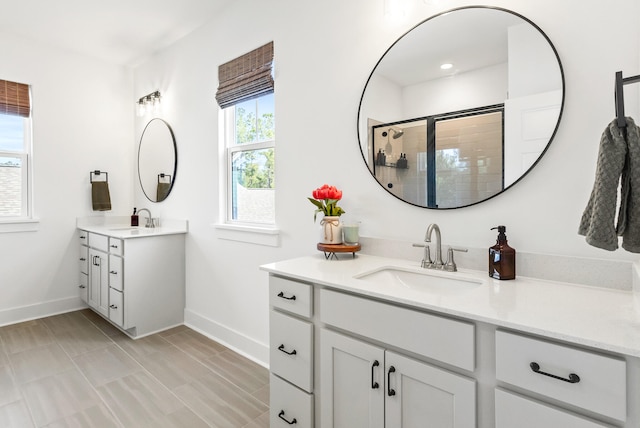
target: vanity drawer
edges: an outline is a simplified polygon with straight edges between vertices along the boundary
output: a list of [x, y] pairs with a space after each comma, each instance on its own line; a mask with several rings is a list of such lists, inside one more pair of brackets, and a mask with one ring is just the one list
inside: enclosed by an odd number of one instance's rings
[[475, 366], [475, 327], [472, 323], [455, 320], [381, 302], [337, 292], [327, 289], [320, 289], [320, 319], [324, 323], [398, 347], [472, 372]]
[[[498, 380], [622, 421], [626, 420], [626, 362], [622, 360], [574, 348], [514, 334], [503, 331], [496, 331], [496, 376]], [[573, 383], [567, 381], [572, 373], [578, 376]], [[553, 377], [548, 374], [562, 378]]]
[[123, 291], [123, 273], [123, 258], [113, 255], [109, 255], [109, 286], [120, 291]]
[[276, 376], [271, 373], [270, 378], [270, 428], [296, 426], [294, 427], [309, 428], [314, 426], [313, 395], [303, 391]]
[[123, 293], [119, 291], [109, 287], [109, 309], [108, 314], [111, 321], [117, 325], [122, 327], [124, 323], [123, 298]]
[[495, 394], [496, 418], [495, 428], [511, 428], [515, 427], [522, 428], [556, 427], [569, 428], [608, 428], [606, 426], [562, 410], [551, 407], [496, 388]]
[[104, 252], [108, 252], [108, 237], [106, 236], [93, 233], [89, 233], [89, 246], [96, 249]]
[[299, 315], [308, 318], [312, 316], [312, 287], [311, 285], [290, 280], [274, 276], [270, 276], [269, 281], [270, 299], [270, 303], [273, 307]]
[[88, 256], [89, 251], [88, 247], [84, 245], [80, 245], [79, 264], [79, 268], [81, 273], [88, 274], [89, 264], [88, 263], [89, 254]]
[[272, 310], [270, 314], [270, 371], [276, 374], [308, 392], [312, 392], [313, 384], [313, 324]]
[[110, 254], [113, 254], [121, 256], [123, 255], [123, 240], [116, 238], [110, 237], [109, 240], [109, 250]]
[[88, 245], [88, 232], [84, 230], [79, 230], [78, 234], [79, 240], [82, 245]]

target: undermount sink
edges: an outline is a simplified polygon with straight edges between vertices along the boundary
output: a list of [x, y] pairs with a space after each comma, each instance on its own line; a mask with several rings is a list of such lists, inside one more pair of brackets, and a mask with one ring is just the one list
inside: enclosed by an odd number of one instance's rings
[[391, 266], [386, 266], [356, 275], [354, 278], [382, 285], [394, 285], [416, 290], [431, 291], [440, 294], [455, 294], [464, 293], [472, 290], [484, 282], [478, 279], [466, 277], [458, 273], [443, 272], [418, 268], [414, 269], [410, 268]]

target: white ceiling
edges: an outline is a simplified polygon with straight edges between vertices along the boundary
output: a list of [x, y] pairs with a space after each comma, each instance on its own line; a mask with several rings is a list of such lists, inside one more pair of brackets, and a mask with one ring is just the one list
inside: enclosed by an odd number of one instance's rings
[[13, 34], [62, 49], [98, 58], [108, 62], [123, 65], [135, 66], [151, 54], [173, 43], [212, 19], [217, 13], [233, 0], [29, 0], [0, 0], [0, 32]]

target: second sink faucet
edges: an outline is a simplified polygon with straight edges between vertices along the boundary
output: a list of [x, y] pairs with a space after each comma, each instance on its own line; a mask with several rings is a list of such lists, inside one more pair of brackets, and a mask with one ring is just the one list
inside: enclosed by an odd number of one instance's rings
[[439, 228], [437, 224], [433, 223], [429, 225], [425, 234], [425, 240], [424, 238], [425, 243], [431, 243], [431, 238], [433, 231], [435, 231], [436, 237], [436, 246], [435, 250], [436, 252], [435, 259], [432, 264], [432, 267], [437, 269], [441, 268], [444, 264], [442, 258], [441, 237], [441, 233]]
[[148, 215], [145, 227], [150, 228], [156, 227], [152, 216], [149, 209], [145, 208], [138, 210], [138, 214], [139, 216], [142, 211], [146, 211], [148, 214]]

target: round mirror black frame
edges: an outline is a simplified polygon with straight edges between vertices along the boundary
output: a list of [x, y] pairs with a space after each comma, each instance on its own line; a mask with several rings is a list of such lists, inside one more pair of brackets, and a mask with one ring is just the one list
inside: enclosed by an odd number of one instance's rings
[[[364, 87], [358, 108], [357, 123], [358, 142], [365, 165], [376, 182], [386, 191], [395, 197], [408, 204], [423, 208], [445, 210], [462, 208], [475, 205], [489, 200], [499, 195], [512, 187], [523, 179], [540, 161], [547, 151], [557, 132], [562, 118], [564, 108], [566, 93], [566, 87], [563, 66], [557, 51], [550, 39], [542, 29], [530, 20], [522, 15], [504, 8], [488, 6], [466, 6], [448, 10], [432, 16], [422, 21], [411, 28], [401, 36], [388, 48], [377, 62], [367, 80]], [[469, 204], [452, 207], [436, 207], [417, 204], [402, 198], [385, 187], [375, 176], [374, 169], [369, 166], [369, 155], [375, 157], [376, 153], [365, 153], [365, 147], [368, 152], [368, 144], [366, 144], [361, 133], [361, 117], [363, 102], [368, 86], [378, 67], [390, 50], [401, 40], [415, 29], [431, 20], [440, 16], [467, 9], [483, 9], [500, 11], [514, 15], [530, 25], [534, 28], [542, 35], [549, 45], [557, 61], [560, 74], [562, 95], [557, 121], [547, 143], [536, 160], [531, 165], [529, 168], [510, 184], [494, 194], [488, 197]], [[374, 158], [370, 161], [375, 163]], [[404, 121], [398, 121], [394, 123], [399, 123]], [[365, 128], [369, 129], [369, 125]], [[363, 137], [368, 138], [368, 135]]]
[[[170, 194], [174, 186], [177, 173], [177, 167], [178, 157], [176, 141], [174, 133], [170, 125], [162, 119], [158, 118], [153, 118], [146, 124], [141, 136], [138, 149], [138, 175], [141, 188], [146, 198], [150, 201], [155, 203], [164, 201]], [[156, 197], [155, 199], [150, 196], [151, 189], [145, 189], [141, 173], [141, 162], [142, 146], [145, 135], [149, 127], [154, 121], [160, 121], [165, 125], [170, 135], [173, 151], [173, 163], [172, 170], [170, 175], [164, 173], [158, 174], [158, 185], [167, 183], [161, 183], [161, 180], [165, 180], [165, 176], [169, 175], [169, 187], [164, 189], [163, 192], [164, 197], [160, 200], [157, 196], [160, 189], [156, 189]]]

